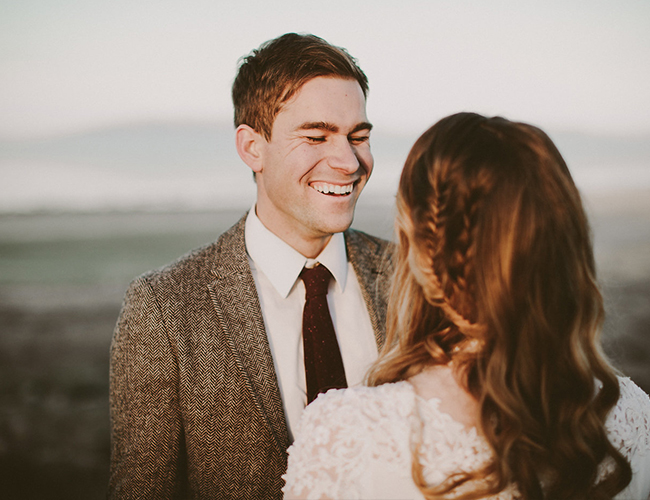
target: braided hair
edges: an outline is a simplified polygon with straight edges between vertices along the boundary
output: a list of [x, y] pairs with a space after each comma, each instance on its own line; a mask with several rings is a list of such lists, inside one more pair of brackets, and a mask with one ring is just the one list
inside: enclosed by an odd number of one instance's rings
[[[606, 437], [605, 418], [620, 396], [616, 373], [600, 350], [599, 331], [604, 316], [602, 298], [595, 280], [595, 266], [588, 223], [577, 188], [564, 161], [549, 137], [536, 127], [498, 117], [488, 118], [472, 113], [461, 113], [442, 119], [421, 136], [411, 150], [402, 173], [397, 199], [398, 258], [389, 306], [386, 345], [368, 375], [369, 386], [407, 379], [431, 365], [453, 363], [460, 370], [465, 388], [477, 400], [480, 410], [480, 430], [493, 451], [493, 460], [481, 470], [457, 474], [441, 485], [426, 485], [416, 452], [413, 461], [414, 480], [427, 498], [478, 498], [499, 492], [514, 484], [525, 499], [610, 499], [631, 481], [631, 466]], [[609, 474], [597, 484], [599, 467], [605, 460], [611, 465]]]

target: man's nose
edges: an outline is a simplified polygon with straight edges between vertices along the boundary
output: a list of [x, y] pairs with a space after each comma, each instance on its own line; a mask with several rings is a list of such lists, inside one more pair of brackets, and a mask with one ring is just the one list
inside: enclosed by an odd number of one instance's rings
[[351, 174], [357, 171], [360, 165], [356, 152], [355, 147], [349, 142], [347, 138], [340, 138], [340, 140], [333, 141], [331, 150], [328, 156], [328, 163], [331, 168], [344, 171], [346, 173]]

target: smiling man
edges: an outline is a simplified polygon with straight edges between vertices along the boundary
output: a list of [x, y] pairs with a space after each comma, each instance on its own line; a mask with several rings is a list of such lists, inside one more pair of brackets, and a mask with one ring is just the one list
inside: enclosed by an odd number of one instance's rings
[[371, 127], [366, 118], [364, 91], [356, 80], [322, 75], [306, 82], [282, 108], [276, 117], [268, 139], [249, 125], [241, 123], [237, 130], [237, 146], [240, 155], [256, 174], [257, 184], [257, 215], [264, 226], [306, 257], [316, 257], [328, 243], [332, 234], [346, 231], [352, 222], [356, 202], [372, 171], [373, 163], [369, 140]]
[[288, 34], [267, 42], [243, 60], [233, 85], [237, 152], [254, 173], [258, 197], [253, 208], [213, 244], [195, 251], [163, 269], [148, 273], [131, 283], [115, 332], [111, 355], [111, 435], [112, 445], [110, 495], [114, 498], [280, 498], [288, 444], [305, 405], [326, 389], [359, 384], [383, 342], [385, 329], [385, 305], [390, 273], [389, 243], [350, 229], [357, 200], [373, 170], [369, 123], [366, 114], [367, 78], [346, 51], [312, 35]]

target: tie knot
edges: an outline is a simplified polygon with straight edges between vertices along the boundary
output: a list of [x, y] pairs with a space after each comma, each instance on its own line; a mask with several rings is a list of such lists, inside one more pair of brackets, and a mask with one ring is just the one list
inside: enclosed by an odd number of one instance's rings
[[312, 268], [304, 268], [299, 276], [304, 282], [306, 290], [306, 298], [311, 298], [320, 295], [326, 295], [328, 290], [329, 282], [332, 276], [329, 270], [324, 265], [318, 264]]

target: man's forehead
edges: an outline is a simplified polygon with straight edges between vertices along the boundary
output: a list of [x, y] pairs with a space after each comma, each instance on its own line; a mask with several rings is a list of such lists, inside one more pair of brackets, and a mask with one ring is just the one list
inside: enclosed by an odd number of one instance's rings
[[280, 103], [278, 114], [299, 100], [303, 101], [306, 97], [313, 98], [331, 92], [332, 87], [344, 85], [349, 87], [349, 89], [354, 89], [354, 93], [358, 95], [365, 109], [366, 98], [361, 87], [357, 81], [353, 79], [329, 76], [319, 76], [306, 81], [298, 88], [295, 90], [289, 98]]
[[340, 82], [355, 83], [362, 95], [365, 103], [366, 97], [361, 86], [358, 81], [353, 78], [349, 78], [336, 75], [323, 75], [312, 77], [301, 82], [299, 86], [292, 88], [291, 84], [287, 85], [282, 93], [283, 97], [281, 100], [281, 107], [296, 99], [297, 95], [301, 93], [306, 86], [313, 86], [314, 83], [318, 84], [320, 82]]
[[367, 129], [371, 128], [366, 116], [366, 100], [360, 85], [356, 80], [352, 79], [328, 77], [316, 77], [306, 82], [290, 99], [283, 103], [275, 116], [273, 126], [280, 121], [294, 130], [319, 129], [331, 131], [343, 127], [348, 131], [352, 129]]

